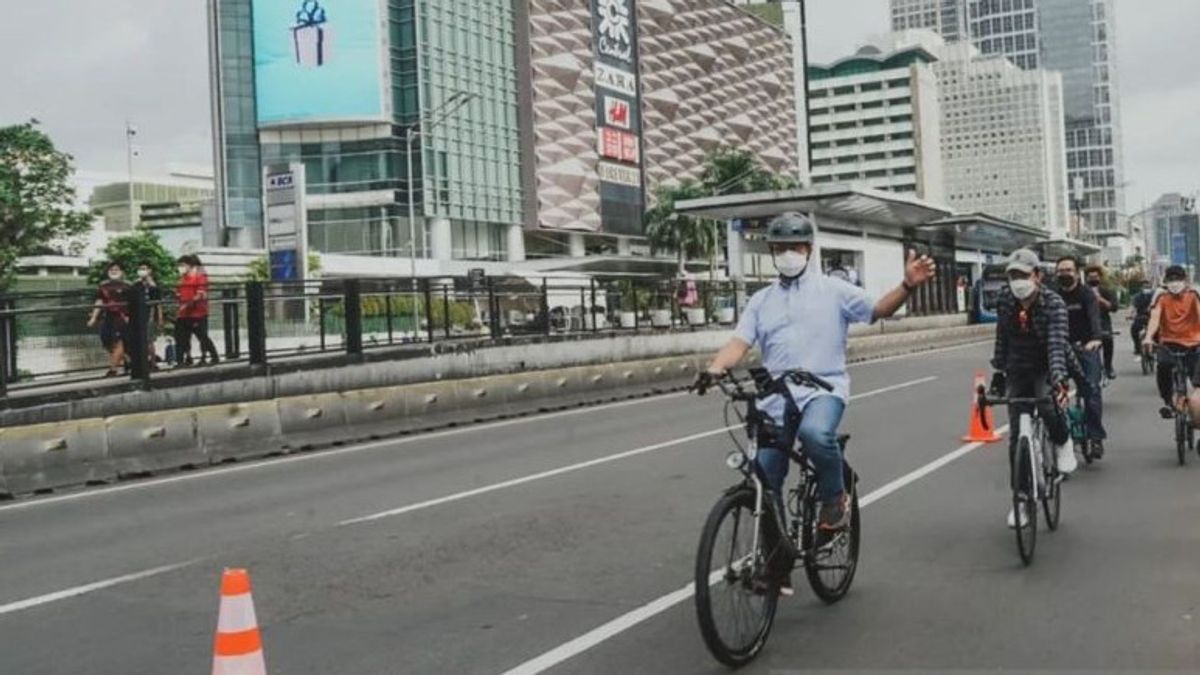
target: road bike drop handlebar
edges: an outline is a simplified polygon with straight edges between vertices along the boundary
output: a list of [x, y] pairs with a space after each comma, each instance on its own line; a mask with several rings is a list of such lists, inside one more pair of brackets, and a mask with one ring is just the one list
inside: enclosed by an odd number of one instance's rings
[[987, 408], [997, 405], [1032, 405], [1036, 406], [1049, 403], [1057, 407], [1059, 406], [1058, 398], [1052, 394], [1041, 397], [991, 397], [984, 385], [979, 385], [976, 390], [978, 415], [985, 430], [990, 430], [989, 422], [985, 412]]

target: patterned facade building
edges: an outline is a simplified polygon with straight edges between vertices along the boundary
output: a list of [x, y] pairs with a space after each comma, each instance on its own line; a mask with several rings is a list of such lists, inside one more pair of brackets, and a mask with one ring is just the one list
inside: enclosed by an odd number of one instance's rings
[[[642, 156], [638, 168], [646, 195], [661, 183], [699, 177], [705, 153], [724, 145], [750, 149], [776, 172], [795, 174], [799, 165], [790, 41], [782, 30], [720, 0], [638, 0], [635, 10], [639, 66], [638, 77]], [[629, 223], [603, 223], [598, 193], [603, 162], [597, 140], [597, 129], [606, 125], [598, 116], [597, 96], [604, 96], [604, 82], [597, 82], [589, 6], [574, 0], [529, 0], [529, 78], [527, 130], [531, 157], [524, 170], [534, 186], [526, 214], [528, 227], [627, 234]], [[621, 0], [593, 0], [607, 6]]]

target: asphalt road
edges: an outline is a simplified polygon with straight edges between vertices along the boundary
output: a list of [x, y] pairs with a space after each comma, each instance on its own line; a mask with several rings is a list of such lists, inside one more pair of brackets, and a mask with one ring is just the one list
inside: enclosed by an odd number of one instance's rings
[[[209, 668], [222, 567], [249, 568], [270, 673], [722, 673], [701, 643], [688, 590], [696, 540], [709, 507], [735, 476], [722, 464], [728, 445], [718, 399], [674, 395], [106, 488], [0, 506], [0, 673], [200, 673]], [[1040, 536], [1034, 566], [1023, 568], [1003, 519], [1009, 504], [1005, 444], [962, 450], [973, 373], [985, 365], [987, 348], [971, 347], [853, 367], [855, 399], [843, 427], [854, 435], [849, 452], [872, 503], [864, 509], [863, 555], [854, 587], [844, 602], [828, 608], [802, 589], [783, 604], [767, 650], [746, 672], [973, 669], [977, 670], [1198, 670], [1200, 662], [1200, 460], [1178, 468], [1168, 426], [1156, 417], [1152, 380], [1135, 373], [1131, 355], [1119, 354], [1120, 377], [1108, 391], [1109, 457], [1081, 471], [1065, 486], [1062, 528]]]

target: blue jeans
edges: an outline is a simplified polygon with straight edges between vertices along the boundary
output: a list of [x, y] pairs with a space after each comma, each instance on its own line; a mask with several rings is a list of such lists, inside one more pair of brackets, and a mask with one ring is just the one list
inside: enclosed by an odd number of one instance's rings
[[[802, 420], [797, 431], [797, 436], [816, 470], [818, 485], [818, 497], [824, 502], [832, 502], [844, 492], [843, 459], [837, 440], [837, 431], [845, 409], [845, 402], [836, 396], [822, 395], [810, 401], [803, 412]], [[758, 461], [768, 479], [768, 485], [782, 497], [784, 482], [790, 467], [790, 459], [786, 453], [774, 448], [759, 448]]]
[[1084, 373], [1084, 378], [1076, 383], [1085, 401], [1085, 419], [1086, 435], [1089, 440], [1104, 440], [1108, 437], [1102, 423], [1102, 390], [1101, 383], [1103, 371], [1102, 358], [1100, 351], [1089, 352], [1080, 350], [1078, 354]]

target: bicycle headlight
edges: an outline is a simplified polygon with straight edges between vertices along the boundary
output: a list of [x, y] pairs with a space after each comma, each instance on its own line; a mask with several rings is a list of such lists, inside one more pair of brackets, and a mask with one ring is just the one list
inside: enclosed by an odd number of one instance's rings
[[744, 454], [739, 451], [733, 451], [726, 457], [726, 463], [729, 468], [733, 470], [740, 471], [745, 467], [747, 460]]

